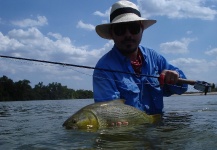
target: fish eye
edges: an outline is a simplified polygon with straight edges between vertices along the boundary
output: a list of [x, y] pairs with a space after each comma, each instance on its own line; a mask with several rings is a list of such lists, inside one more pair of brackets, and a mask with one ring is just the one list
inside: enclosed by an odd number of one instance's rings
[[76, 124], [74, 123], [76, 123], [78, 122], [74, 119], [73, 118], [72, 123]]

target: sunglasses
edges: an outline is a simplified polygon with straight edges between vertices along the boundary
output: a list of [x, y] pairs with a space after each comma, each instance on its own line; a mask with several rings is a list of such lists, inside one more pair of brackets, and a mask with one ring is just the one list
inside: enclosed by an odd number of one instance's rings
[[112, 29], [115, 35], [118, 36], [123, 36], [126, 32], [128, 28], [128, 30], [129, 32], [134, 35], [138, 34], [141, 30], [141, 22], [129, 22], [127, 23], [121, 23], [113, 24]]

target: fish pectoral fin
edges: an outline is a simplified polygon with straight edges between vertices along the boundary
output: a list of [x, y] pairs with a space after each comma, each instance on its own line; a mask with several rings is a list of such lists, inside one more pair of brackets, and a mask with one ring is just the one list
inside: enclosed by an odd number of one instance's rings
[[149, 119], [150, 123], [154, 124], [159, 123], [162, 119], [162, 115], [160, 114], [156, 114], [154, 115], [149, 115]]

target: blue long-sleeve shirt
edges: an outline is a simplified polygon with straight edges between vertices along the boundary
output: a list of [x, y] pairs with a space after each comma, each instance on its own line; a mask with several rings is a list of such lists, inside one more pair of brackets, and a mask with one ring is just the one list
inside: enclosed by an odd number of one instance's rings
[[[145, 76], [138, 76], [134, 75], [115, 72], [111, 72], [99, 70], [94, 70], [93, 77], [93, 84], [94, 98], [95, 102], [99, 102], [121, 98], [126, 100], [125, 103], [132, 106], [144, 111], [148, 114], [156, 114], [163, 113], [163, 96], [169, 96], [173, 94], [181, 94], [187, 91], [187, 85], [166, 85], [162, 88], [160, 87], [158, 79]], [[144, 60], [142, 66], [142, 74], [154, 76], [159, 76], [163, 70], [174, 70], [178, 72], [180, 78], [186, 78], [183, 72], [179, 69], [168, 63], [166, 59], [155, 51], [151, 49], [146, 48], [139, 46]], [[129, 72], [134, 73], [134, 70], [129, 59], [120, 53], [115, 45], [113, 48], [100, 59], [96, 65], [96, 68], [101, 68], [113, 70], [117, 70], [125, 72]]]

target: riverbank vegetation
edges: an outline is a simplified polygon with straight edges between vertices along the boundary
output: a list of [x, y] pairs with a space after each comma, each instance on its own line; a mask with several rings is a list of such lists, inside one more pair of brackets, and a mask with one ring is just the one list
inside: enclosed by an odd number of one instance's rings
[[93, 98], [93, 92], [89, 90], [85, 90], [81, 89], [77, 90], [71, 89], [66, 86], [61, 85], [61, 83], [57, 83], [55, 82], [47, 84], [49, 85], [44, 85], [43, 82], [39, 82], [38, 84], [33, 87], [31, 87], [30, 83], [32, 83], [28, 80], [21, 80], [17, 82], [15, 82], [7, 77], [5, 76], [4, 76], [0, 78], [0, 101], [11, 101], [30, 100], [51, 100], [70, 99], [82, 99]]
[[[86, 99], [93, 98], [93, 92], [89, 90], [85, 90], [81, 89], [77, 90], [71, 89], [66, 86], [61, 85], [61, 83], [54, 82], [47, 85], [44, 85], [42, 81], [37, 84], [32, 88], [30, 84], [31, 82], [28, 80], [21, 80], [17, 82], [15, 82], [4, 75], [3, 77], [0, 77], [0, 101], [18, 101], [23, 100], [21, 101], [34, 100], [50, 100], [71, 99]], [[187, 92], [184, 94], [191, 95], [200, 94], [201, 92], [197, 91], [199, 92]], [[217, 92], [217, 88], [213, 89], [212, 88], [212, 92]]]

